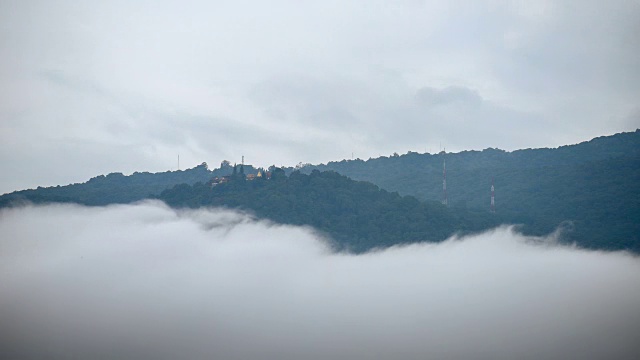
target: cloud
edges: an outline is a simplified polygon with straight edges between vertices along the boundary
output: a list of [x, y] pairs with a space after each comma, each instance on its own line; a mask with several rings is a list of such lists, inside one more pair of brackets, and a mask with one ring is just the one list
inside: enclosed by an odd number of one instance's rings
[[483, 101], [482, 97], [475, 91], [468, 88], [457, 86], [450, 86], [443, 89], [438, 89], [430, 87], [424, 87], [418, 90], [416, 94], [416, 101], [421, 105], [432, 107], [433, 106], [452, 104], [465, 106], [479, 106]]
[[[354, 1], [326, 1], [316, 4], [287, 0], [222, 3], [199, 1], [95, 1], [85, 4], [63, 0], [42, 2], [0, 2], [0, 53], [11, 55], [0, 58], [0, 162], [10, 164], [0, 179], [0, 192], [83, 181], [102, 172], [165, 171], [174, 167], [178, 152], [184, 164], [217, 163], [223, 159], [238, 161], [243, 154], [257, 165], [319, 163], [355, 156], [363, 158], [437, 148], [440, 142], [452, 151], [498, 147], [508, 149], [566, 145], [621, 131], [634, 131], [638, 124], [627, 119], [640, 99], [638, 20], [640, 6], [635, 1], [540, 1], [532, 5], [528, 2]], [[439, 104], [434, 114], [427, 105]], [[416, 105], [417, 91], [424, 103]]]
[[0, 224], [0, 358], [103, 358], [327, 359], [450, 359], [469, 358], [484, 359], [637, 358], [640, 353], [636, 337], [640, 327], [640, 260], [625, 253], [604, 253], [558, 246], [539, 238], [526, 238], [505, 227], [487, 233], [437, 244], [416, 244], [356, 256], [330, 252], [324, 241], [308, 228], [281, 226], [253, 219], [244, 214], [216, 209], [175, 211], [159, 203], [150, 202], [97, 208], [66, 205], [34, 206], [1, 210]]

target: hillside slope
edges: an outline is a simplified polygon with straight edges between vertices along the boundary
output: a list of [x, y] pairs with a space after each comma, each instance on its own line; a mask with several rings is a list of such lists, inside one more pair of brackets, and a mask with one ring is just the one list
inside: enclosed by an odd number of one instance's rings
[[[129, 203], [153, 197], [159, 194], [164, 190], [179, 184], [194, 184], [198, 182], [206, 182], [216, 176], [222, 177], [232, 173], [234, 167], [227, 165], [210, 171], [206, 163], [202, 164], [190, 169], [159, 173], [137, 172], [128, 176], [121, 173], [111, 173], [107, 175], [100, 175], [90, 179], [86, 182], [52, 187], [23, 190], [14, 192], [0, 196], [0, 207], [27, 201], [34, 203], [57, 202], [72, 202], [91, 206], [106, 205], [116, 203]], [[248, 165], [243, 167], [246, 174], [255, 174], [257, 170]]]
[[313, 171], [309, 176], [295, 171], [289, 177], [283, 176], [270, 180], [245, 181], [241, 179], [214, 186], [200, 183], [190, 186], [185, 184], [163, 191], [159, 198], [174, 207], [193, 207], [210, 206], [240, 209], [280, 224], [307, 225], [329, 235], [336, 248], [360, 252], [375, 248], [422, 241], [441, 241], [456, 233], [461, 234], [488, 229], [501, 223], [497, 218], [485, 212], [453, 211], [437, 202], [421, 202], [413, 197], [387, 192], [370, 183], [355, 181], [334, 172]]
[[[311, 174], [313, 170], [334, 171], [359, 181], [368, 181], [387, 191], [415, 197], [431, 205], [442, 200], [442, 166], [445, 159], [447, 166], [448, 211], [457, 217], [466, 214], [489, 214], [490, 190], [492, 179], [495, 185], [496, 213], [491, 216], [492, 221], [479, 221], [486, 225], [494, 220], [505, 223], [522, 224], [521, 230], [526, 234], [545, 235], [561, 226], [567, 230], [562, 239], [585, 247], [610, 250], [625, 249], [640, 253], [640, 131], [597, 138], [580, 144], [551, 149], [527, 149], [510, 152], [494, 149], [446, 154], [420, 154], [411, 152], [400, 156], [383, 157], [375, 159], [333, 162], [299, 169], [302, 174]], [[152, 174], [148, 173], [137, 173], [127, 176], [117, 173], [95, 177], [85, 183], [18, 191], [0, 196], [0, 207], [23, 202], [74, 202], [87, 205], [101, 205], [132, 202], [148, 198], [156, 198], [165, 190], [180, 184], [197, 188], [215, 176], [232, 174], [232, 167], [227, 163], [219, 169], [209, 170], [205, 163], [192, 169]], [[213, 199], [200, 205], [220, 205], [245, 208], [278, 222], [316, 226], [332, 234], [347, 233], [352, 216], [345, 212], [344, 219], [333, 219], [344, 231], [332, 231], [322, 223], [322, 207], [303, 221], [296, 217], [297, 211], [285, 211], [285, 203], [279, 204], [283, 208], [268, 215], [249, 203], [259, 204], [269, 195], [266, 191], [282, 191], [270, 185], [259, 191], [246, 193], [254, 196], [233, 204], [238, 194], [224, 202]], [[307, 214], [318, 204], [303, 202], [309, 200], [304, 193], [287, 196], [290, 200], [287, 206], [297, 209], [303, 205]], [[416, 240], [420, 237], [388, 238], [384, 228], [379, 228], [380, 237], [372, 236], [373, 230], [364, 238], [377, 240], [382, 244]], [[355, 220], [359, 229], [370, 214], [352, 205], [350, 212], [360, 220]], [[198, 203], [186, 198], [175, 204], [192, 206]], [[403, 215], [412, 220], [411, 214], [400, 211], [396, 221], [401, 224]], [[461, 231], [481, 228], [458, 223]], [[255, 173], [256, 169], [245, 165], [245, 174]], [[295, 168], [288, 168], [288, 174], [294, 173]], [[300, 198], [301, 204], [294, 201], [296, 196]], [[370, 206], [364, 201], [358, 205]], [[347, 196], [343, 188], [341, 196]], [[380, 220], [374, 217], [373, 224]], [[442, 233], [451, 233], [451, 228]], [[325, 216], [333, 217], [331, 212]]]
[[443, 162], [446, 158], [448, 199], [450, 207], [480, 211], [489, 211], [491, 182], [495, 183], [496, 209], [501, 218], [510, 223], [523, 224], [523, 231], [528, 234], [543, 235], [552, 231], [561, 224], [569, 224], [573, 231], [566, 234], [566, 241], [574, 241], [584, 246], [608, 249], [629, 249], [640, 252], [640, 131], [598, 138], [580, 144], [551, 149], [529, 149], [510, 152], [494, 149], [446, 154], [421, 154], [415, 153], [374, 159], [333, 162], [323, 165], [303, 167], [302, 171], [307, 173], [314, 170], [339, 172], [356, 180], [369, 181], [385, 189], [416, 197], [422, 200], [443, 200], [442, 184]]

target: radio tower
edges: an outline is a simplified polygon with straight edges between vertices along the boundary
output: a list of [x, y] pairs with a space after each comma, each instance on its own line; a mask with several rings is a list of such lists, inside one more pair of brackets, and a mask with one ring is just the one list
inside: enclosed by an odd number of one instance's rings
[[443, 151], [443, 200], [442, 202], [446, 207], [448, 204], [447, 192], [446, 187], [446, 161], [444, 158], [445, 153], [446, 155], [446, 151], [447, 150]]
[[491, 204], [490, 211], [493, 213], [495, 213], [495, 198], [494, 181], [492, 177], [491, 194]]

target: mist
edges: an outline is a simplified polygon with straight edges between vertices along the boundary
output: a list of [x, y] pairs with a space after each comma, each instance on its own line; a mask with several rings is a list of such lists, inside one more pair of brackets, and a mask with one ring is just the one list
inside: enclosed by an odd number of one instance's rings
[[493, 359], [640, 358], [640, 259], [628, 253], [595, 252], [557, 244], [553, 238], [524, 237], [507, 225], [479, 235], [450, 239], [442, 243], [400, 246], [359, 255], [331, 252], [329, 242], [311, 228], [284, 226], [254, 219], [249, 215], [222, 209], [174, 210], [157, 201], [95, 208], [72, 205], [27, 206], [0, 211], [0, 358], [33, 359], [179, 359]]

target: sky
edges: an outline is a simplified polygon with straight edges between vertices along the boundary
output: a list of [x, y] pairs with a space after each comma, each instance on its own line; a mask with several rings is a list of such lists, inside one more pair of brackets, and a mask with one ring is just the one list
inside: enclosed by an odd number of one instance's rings
[[224, 159], [239, 163], [244, 155], [247, 163], [259, 166], [320, 163], [354, 157], [364, 159], [408, 151], [427, 152], [496, 148], [508, 150], [571, 144], [640, 127], [640, 0], [523, 1], [420, 1], [416, 0], [234, 1], [0, 1], [0, 193], [33, 187], [83, 182], [96, 175], [119, 172], [175, 170], [193, 166], [206, 162], [215, 167]]
[[309, 228], [277, 225], [229, 210], [211, 209], [176, 211], [157, 201], [95, 208], [66, 204], [18, 207], [0, 210], [0, 334], [0, 357], [22, 359], [282, 359], [639, 359], [640, 348], [636, 337], [640, 330], [640, 258], [623, 252], [599, 252], [558, 245], [553, 235], [546, 238], [523, 237], [507, 226], [466, 238], [453, 238], [439, 244], [417, 244], [356, 255], [330, 252], [326, 242]]

